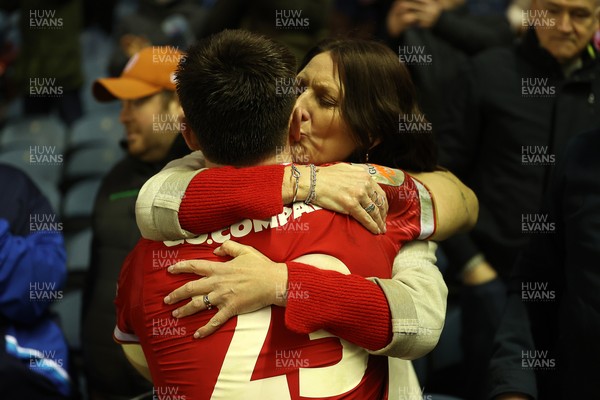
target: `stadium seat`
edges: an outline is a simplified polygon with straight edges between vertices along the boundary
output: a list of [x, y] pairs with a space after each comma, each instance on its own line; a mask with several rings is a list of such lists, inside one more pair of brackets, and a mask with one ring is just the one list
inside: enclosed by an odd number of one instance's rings
[[13, 144], [26, 143], [28, 146], [32, 144], [39, 146], [46, 146], [55, 147], [54, 152], [61, 152], [64, 150], [66, 138], [66, 130], [63, 124], [55, 117], [30, 117], [17, 121], [7, 123], [1, 134], [0, 142], [3, 147]]
[[68, 148], [78, 148], [82, 146], [96, 145], [98, 144], [109, 145], [113, 147], [117, 147], [119, 142], [124, 136], [124, 129], [119, 120], [119, 114], [116, 110], [115, 112], [97, 112], [86, 115], [75, 122], [72, 128], [68, 143]]
[[97, 192], [101, 183], [100, 179], [95, 179], [91, 180], [86, 180], [76, 183], [66, 192], [63, 198], [61, 215], [63, 219], [87, 217], [91, 216]]
[[51, 307], [52, 311], [56, 312], [60, 316], [61, 326], [67, 340], [68, 344], [71, 349], [81, 349], [80, 330], [80, 317], [82, 302], [82, 290], [78, 289], [70, 292], [63, 293], [63, 298], [60, 300], [55, 302]]
[[65, 244], [67, 255], [67, 267], [68, 271], [84, 271], [88, 269], [90, 261], [92, 234], [91, 228], [87, 228], [74, 234], [65, 235]]
[[40, 190], [50, 203], [54, 212], [58, 214], [60, 210], [61, 194], [58, 188], [55, 183], [36, 179], [37, 178], [32, 178]]
[[11, 148], [0, 152], [0, 162], [14, 166], [27, 173], [36, 183], [45, 182], [57, 186], [62, 176], [64, 156], [60, 153], [51, 153], [42, 148], [32, 149], [28, 146], [11, 146]]
[[120, 148], [113, 146], [104, 146], [100, 147], [84, 147], [68, 153], [67, 158], [64, 175], [65, 181], [70, 181], [83, 178], [100, 178], [106, 174], [112, 167], [117, 162], [123, 157], [123, 152]]

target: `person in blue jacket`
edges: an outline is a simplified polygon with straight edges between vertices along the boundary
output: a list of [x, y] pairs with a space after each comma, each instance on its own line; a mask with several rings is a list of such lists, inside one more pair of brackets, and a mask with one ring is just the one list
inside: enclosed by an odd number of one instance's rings
[[71, 395], [71, 382], [68, 373], [68, 349], [63, 333], [51, 315], [49, 308], [54, 301], [61, 301], [63, 293], [61, 289], [66, 279], [66, 255], [61, 231], [63, 226], [57, 219], [48, 201], [26, 174], [15, 168], [0, 164], [0, 185], [3, 189], [0, 193], [0, 397], [4, 399], [64, 399]]

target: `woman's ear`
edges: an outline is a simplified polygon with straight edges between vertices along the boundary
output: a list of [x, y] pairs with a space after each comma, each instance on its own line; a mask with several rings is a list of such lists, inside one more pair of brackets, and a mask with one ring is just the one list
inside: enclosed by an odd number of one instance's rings
[[[368, 149], [370, 150], [377, 146], [381, 143], [381, 139], [382, 138], [378, 137], [376, 139], [372, 141], [371, 147]], [[372, 135], [368, 135], [370, 136], [371, 139], [372, 137]]]
[[180, 121], [181, 133], [187, 145], [192, 151], [201, 150], [200, 143], [199, 145], [198, 139], [194, 131], [191, 129], [185, 116], [181, 116]]

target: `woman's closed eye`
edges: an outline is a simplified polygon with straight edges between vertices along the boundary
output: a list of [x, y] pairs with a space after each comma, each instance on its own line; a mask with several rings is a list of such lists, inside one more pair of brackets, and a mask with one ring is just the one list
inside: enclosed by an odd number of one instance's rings
[[337, 106], [338, 105], [337, 100], [334, 99], [328, 96], [319, 96], [318, 98], [319, 104], [320, 106], [328, 108], [332, 108]]

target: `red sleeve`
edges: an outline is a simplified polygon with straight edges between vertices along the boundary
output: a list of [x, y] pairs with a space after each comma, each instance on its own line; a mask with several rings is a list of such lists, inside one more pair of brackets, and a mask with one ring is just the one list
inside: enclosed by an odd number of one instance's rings
[[387, 233], [397, 242], [407, 242], [415, 240], [424, 240], [431, 236], [435, 230], [435, 219], [433, 201], [432, 197], [424, 185], [404, 172], [404, 182], [399, 186], [382, 184], [381, 187], [385, 191], [389, 206], [388, 215], [386, 221]]
[[134, 251], [132, 251], [125, 260], [120, 272], [117, 287], [117, 292], [114, 301], [116, 309], [116, 325], [113, 332], [113, 339], [117, 342], [122, 344], [133, 343], [139, 343], [139, 339], [134, 333], [131, 322], [129, 318], [132, 305], [131, 295], [136, 292], [131, 287], [132, 281], [130, 271], [130, 265], [134, 256]]
[[288, 262], [288, 292], [285, 319], [286, 325], [290, 330], [301, 333], [308, 333], [323, 329], [339, 337], [368, 350], [378, 350], [389, 344], [392, 338], [391, 315], [386, 297], [377, 284], [357, 275], [345, 275], [335, 271], [324, 270], [298, 262]]
[[179, 210], [179, 221], [182, 228], [196, 234], [207, 233], [232, 224], [245, 218], [266, 219], [283, 212], [283, 204], [281, 191], [284, 171], [284, 165], [265, 166], [242, 168], [227, 167], [211, 168], [196, 175], [188, 185]]

